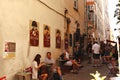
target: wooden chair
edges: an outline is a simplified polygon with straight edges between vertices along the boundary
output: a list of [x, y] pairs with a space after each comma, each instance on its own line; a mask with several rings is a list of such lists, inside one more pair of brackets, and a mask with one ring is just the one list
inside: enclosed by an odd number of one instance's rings
[[31, 73], [30, 77], [32, 80], [32, 67], [31, 66], [26, 68], [25, 67], [25, 72], [27, 72]]
[[25, 67], [25, 72], [29, 72], [32, 73], [32, 67], [31, 66], [26, 68]]
[[107, 63], [106, 64], [107, 68], [109, 71], [107, 75], [108, 80], [110, 77], [116, 76], [116, 75], [118, 72], [118, 66], [113, 66], [111, 62]]

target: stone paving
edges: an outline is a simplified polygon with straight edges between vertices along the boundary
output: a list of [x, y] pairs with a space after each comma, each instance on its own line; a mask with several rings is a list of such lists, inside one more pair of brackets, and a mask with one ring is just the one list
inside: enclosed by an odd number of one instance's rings
[[[70, 72], [65, 74], [64, 76], [63, 74], [63, 79], [66, 80], [91, 80], [93, 77], [89, 74], [92, 73], [96, 73], [96, 71], [100, 72], [102, 74], [99, 76], [107, 76], [107, 75], [109, 72], [109, 70], [105, 64], [102, 64], [101, 67], [93, 67], [92, 64], [88, 64], [87, 62], [89, 61], [83, 61], [82, 64], [84, 67], [81, 69], [80, 69], [78, 74], [74, 74]], [[105, 80], [109, 80], [107, 77]]]

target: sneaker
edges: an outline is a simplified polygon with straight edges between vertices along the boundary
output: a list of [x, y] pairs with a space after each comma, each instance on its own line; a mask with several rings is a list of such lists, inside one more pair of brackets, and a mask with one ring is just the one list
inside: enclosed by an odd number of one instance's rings
[[83, 68], [85, 66], [81, 66], [78, 68]]
[[98, 63], [97, 67], [101, 67], [100, 63], [99, 65]]
[[70, 72], [74, 72], [72, 69]]
[[76, 71], [74, 71], [73, 74], [78, 74], [78, 72]]
[[60, 80], [63, 80], [63, 77], [61, 75]]
[[93, 67], [97, 67], [97, 65], [93, 65]]

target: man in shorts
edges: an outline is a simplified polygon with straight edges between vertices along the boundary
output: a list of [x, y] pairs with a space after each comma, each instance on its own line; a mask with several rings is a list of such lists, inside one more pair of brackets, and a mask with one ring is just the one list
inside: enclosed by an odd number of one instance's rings
[[94, 61], [93, 66], [96, 67], [100, 66], [100, 46], [96, 40], [92, 47], [93, 55], [93, 57]]

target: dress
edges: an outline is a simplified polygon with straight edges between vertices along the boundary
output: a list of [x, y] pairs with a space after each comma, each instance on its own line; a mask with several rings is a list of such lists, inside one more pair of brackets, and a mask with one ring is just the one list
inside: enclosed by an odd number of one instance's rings
[[38, 72], [37, 67], [37, 63], [38, 62], [34, 61], [32, 63], [32, 79], [38, 79]]

